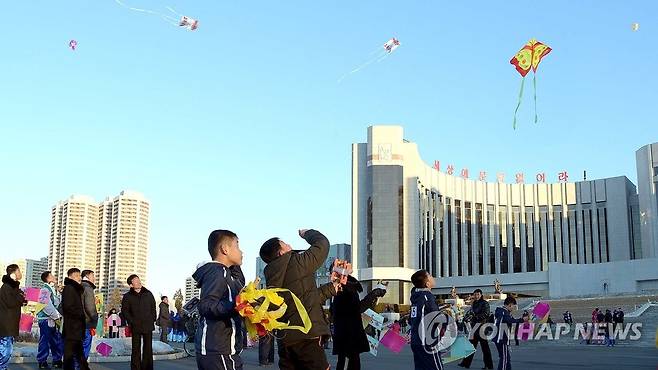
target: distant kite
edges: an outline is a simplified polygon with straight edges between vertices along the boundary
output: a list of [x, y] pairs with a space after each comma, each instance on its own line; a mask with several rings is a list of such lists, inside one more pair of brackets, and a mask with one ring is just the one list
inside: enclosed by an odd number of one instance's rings
[[514, 114], [513, 128], [516, 129], [516, 116], [521, 103], [524, 87], [525, 77], [532, 68], [533, 74], [534, 98], [535, 108], [535, 124], [538, 120], [536, 105], [536, 72], [539, 64], [544, 56], [550, 53], [552, 49], [548, 46], [540, 42], [533, 38], [510, 60], [510, 63], [515, 66], [522, 79], [518, 102]]
[[[199, 21], [178, 13], [175, 10], [168, 6], [166, 7], [171, 13], [166, 14], [152, 10], [139, 8], [131, 7], [125, 4], [120, 0], [115, 0], [116, 3], [125, 8], [133, 11], [150, 14], [158, 16], [168, 23], [172, 25], [185, 28], [191, 31], [196, 30], [198, 26]], [[174, 17], [170, 14], [177, 16]]]
[[365, 62], [354, 69], [348, 73], [342, 76], [338, 81], [338, 84], [347, 76], [357, 72], [369, 65], [375, 62], [379, 62], [386, 58], [396, 50], [401, 44], [397, 38], [393, 37], [383, 44], [383, 48], [378, 48], [374, 51], [370, 53], [372, 57]]
[[74, 51], [75, 51], [75, 50], [77, 46], [77, 41], [72, 39], [73, 40], [70, 40], [69, 44], [69, 48]]
[[631, 27], [632, 29], [632, 31], [638, 31], [639, 29], [639, 23], [632, 23]]

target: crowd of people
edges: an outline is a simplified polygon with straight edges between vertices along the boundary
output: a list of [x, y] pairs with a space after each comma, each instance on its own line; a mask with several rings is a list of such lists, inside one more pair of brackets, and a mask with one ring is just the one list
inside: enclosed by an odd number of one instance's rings
[[[264, 271], [266, 287], [286, 289], [282, 296], [287, 309], [280, 321], [300, 326], [303, 320], [294, 303], [297, 297], [304, 307], [311, 324], [309, 330], [276, 330], [259, 338], [259, 364], [263, 366], [274, 365], [275, 343], [278, 350], [278, 367], [285, 370], [294, 369], [328, 370], [329, 364], [325, 350], [330, 339], [333, 343], [332, 354], [337, 356], [337, 369], [357, 370], [361, 368], [360, 354], [371, 349], [362, 321], [362, 313], [375, 307], [378, 300], [386, 294], [385, 288], [377, 288], [365, 293], [363, 285], [350, 274], [345, 280], [334, 279], [323, 285], [316, 285], [316, 271], [324, 264], [329, 252], [329, 240], [317, 230], [299, 230], [299, 235], [310, 245], [305, 251], [294, 251], [290, 245], [276, 237], [262, 243], [259, 253], [266, 265]], [[215, 230], [208, 236], [208, 251], [212, 261], [198, 265], [193, 277], [201, 291], [198, 303], [198, 327], [194, 335], [197, 367], [201, 370], [238, 370], [243, 368], [241, 354], [247, 340], [243, 319], [236, 310], [237, 297], [246, 283], [241, 268], [243, 256], [237, 235], [229, 230]], [[99, 318], [95, 301], [95, 276], [93, 271], [70, 268], [67, 273], [61, 293], [55, 288], [55, 279], [49, 271], [42, 274], [43, 287], [49, 294], [48, 304], [38, 315], [39, 336], [38, 355], [39, 368], [89, 369], [88, 360], [91, 344]], [[130, 275], [126, 281], [130, 289], [123, 295], [120, 313], [113, 307], [106, 316], [109, 338], [119, 338], [121, 327], [127, 327], [132, 341], [131, 370], [153, 370], [152, 338], [157, 324], [160, 341], [184, 340], [186, 335], [180, 312], [175, 313], [170, 309], [168, 296], [161, 296], [157, 310], [155, 297], [141, 282], [138, 275]], [[424, 335], [425, 319], [429, 314], [444, 315], [447, 323], [450, 315], [445, 306], [439, 307], [431, 291], [435, 283], [434, 278], [426, 270], [419, 270], [410, 277], [413, 286], [409, 312], [391, 324], [397, 334], [405, 334], [409, 325], [409, 339], [416, 370], [444, 369], [438, 343], [429, 343]], [[509, 329], [513, 326], [528, 322], [530, 316], [527, 311], [517, 320], [510, 314], [517, 309], [516, 300], [509, 295], [493, 313], [481, 290], [473, 291], [471, 308], [465, 319], [472, 325], [493, 324], [498, 334], [492, 339], [498, 353], [498, 370], [511, 369]], [[25, 295], [18, 285], [22, 275], [18, 265], [9, 265], [3, 278], [0, 293], [0, 370], [5, 370], [11, 355], [14, 337], [18, 336], [21, 307], [26, 304]], [[484, 369], [493, 369], [494, 364], [486, 333], [476, 330], [469, 340], [475, 348], [480, 347], [483, 353]], [[592, 323], [623, 324], [624, 314], [621, 308], [603, 313], [598, 308], [592, 312]], [[471, 368], [474, 353], [460, 361], [459, 367]], [[566, 310], [563, 316], [565, 323], [573, 324], [572, 314]], [[607, 330], [605, 344], [615, 345]], [[328, 314], [322, 306], [327, 300], [331, 301]], [[384, 313], [400, 312], [387, 305]], [[441, 331], [439, 344], [445, 337]]]
[[[37, 360], [40, 369], [61, 368], [68, 370], [89, 369], [88, 360], [91, 349], [92, 338], [96, 335], [99, 317], [96, 305], [95, 290], [95, 275], [93, 271], [70, 268], [67, 272], [61, 292], [55, 287], [55, 278], [49, 270], [41, 274], [42, 286], [49, 296], [44, 308], [37, 315], [39, 337]], [[107, 318], [110, 338], [118, 337], [118, 328], [124, 323], [130, 326], [132, 337], [131, 369], [146, 370], [153, 370], [153, 358], [151, 340], [155, 319], [155, 301], [151, 292], [141, 285], [138, 275], [130, 275], [127, 280], [130, 290], [122, 297], [121, 312], [125, 319], [121, 319], [114, 309], [110, 311]], [[22, 273], [17, 264], [7, 266], [0, 290], [0, 370], [6, 370], [12, 354], [14, 341], [19, 334], [19, 324], [21, 316], [21, 307], [27, 304], [25, 293], [20, 288]]]

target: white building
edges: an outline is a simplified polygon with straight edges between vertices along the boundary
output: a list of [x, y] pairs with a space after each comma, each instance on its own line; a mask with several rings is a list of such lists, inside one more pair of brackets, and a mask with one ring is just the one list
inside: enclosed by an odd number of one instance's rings
[[127, 277], [133, 273], [139, 275], [143, 283], [147, 285], [147, 259], [149, 243], [149, 226], [150, 204], [141, 193], [130, 191], [123, 191], [116, 197], [107, 199], [98, 205], [91, 197], [76, 195], [53, 206], [51, 214], [51, 229], [48, 266], [60, 285], [62, 284], [68, 268], [74, 268], [94, 270], [99, 290], [107, 296], [116, 287], [123, 291], [127, 290]]
[[468, 292], [477, 287], [491, 291], [494, 279], [500, 280], [506, 291], [557, 297], [577, 295], [617, 294], [639, 290], [650, 291], [658, 290], [658, 269], [649, 269], [657, 254], [658, 228], [656, 190], [658, 170], [658, 144], [647, 145], [637, 152], [639, 195], [634, 184], [624, 176], [589, 181], [569, 182], [546, 183], [546, 176], [537, 176], [537, 184], [525, 183], [522, 176], [513, 184], [486, 181], [486, 175], [470, 179], [467, 173], [441, 172], [420, 159], [416, 143], [404, 140], [401, 126], [370, 126], [368, 130], [368, 143], [353, 144], [352, 185], [352, 259], [361, 281], [389, 280], [389, 294], [383, 299], [404, 304], [409, 298], [411, 273], [424, 268], [437, 278], [435, 293], [447, 294], [453, 286]]
[[51, 210], [51, 227], [49, 247], [49, 269], [60, 285], [62, 285], [68, 269], [75, 267], [81, 269], [96, 269], [96, 257], [98, 230], [98, 205], [90, 196], [74, 195], [69, 198], [54, 205]]
[[187, 302], [191, 299], [195, 297], [200, 299], [200, 288], [196, 288], [196, 282], [192, 277], [188, 277], [185, 281], [185, 292], [184, 301]]

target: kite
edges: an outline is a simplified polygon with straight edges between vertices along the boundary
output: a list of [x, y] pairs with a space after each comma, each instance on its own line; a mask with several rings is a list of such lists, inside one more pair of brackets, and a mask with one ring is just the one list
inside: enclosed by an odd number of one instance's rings
[[[312, 327], [311, 321], [305, 308], [297, 296], [287, 289], [278, 288], [262, 289], [256, 289], [260, 282], [259, 278], [245, 286], [236, 298], [236, 310], [241, 316], [245, 318], [245, 324], [249, 338], [255, 339], [266, 335], [274, 330], [298, 330], [306, 334]], [[284, 302], [284, 298], [279, 295], [284, 292], [291, 295], [302, 322], [302, 326], [290, 325], [290, 323], [277, 321], [286, 313], [287, 306]]]
[[371, 58], [348, 73], [342, 76], [338, 81], [338, 84], [347, 76], [357, 72], [369, 65], [375, 62], [379, 62], [385, 59], [397, 49], [401, 44], [397, 38], [393, 37], [383, 44], [383, 48], [378, 48], [374, 51], [370, 53]]
[[632, 31], [638, 31], [639, 29], [639, 23], [632, 23]]
[[73, 40], [70, 40], [69, 44], [69, 48], [74, 51], [75, 51], [75, 50], [77, 46], [77, 41], [72, 39]]
[[174, 15], [181, 18], [176, 18], [171, 15], [147, 9], [137, 8], [128, 6], [120, 0], [115, 0], [116, 3], [125, 8], [133, 11], [155, 15], [161, 17], [165, 21], [170, 24], [179, 27], [183, 27], [191, 31], [196, 30], [198, 26], [198, 20], [185, 16], [176, 12], [175, 10], [168, 6], [165, 8]]
[[510, 60], [510, 64], [514, 65], [519, 74], [522, 76], [521, 86], [519, 94], [519, 100], [514, 115], [513, 128], [516, 129], [516, 116], [522, 100], [525, 78], [532, 68], [533, 74], [534, 97], [535, 109], [535, 124], [539, 120], [536, 111], [536, 72], [539, 64], [543, 58], [553, 50], [548, 46], [540, 42], [533, 38]]
[[197, 29], [198, 25], [198, 20], [196, 20], [186, 16], [182, 16], [180, 21], [179, 24], [180, 27], [184, 27], [189, 30], [192, 31]]

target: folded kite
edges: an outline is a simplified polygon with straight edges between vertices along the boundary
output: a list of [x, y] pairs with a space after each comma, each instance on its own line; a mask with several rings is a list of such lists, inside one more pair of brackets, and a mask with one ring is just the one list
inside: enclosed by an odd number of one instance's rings
[[[296, 295], [287, 289], [278, 288], [262, 289], [257, 289], [259, 282], [259, 278], [244, 287], [237, 297], [236, 302], [236, 309], [240, 315], [245, 318], [245, 324], [249, 337], [253, 339], [266, 334], [275, 330], [298, 330], [306, 334], [312, 327], [311, 321], [305, 308]], [[286, 293], [290, 294], [294, 302], [303, 326], [296, 325], [292, 325], [288, 322], [282, 322], [278, 320], [285, 314], [287, 307], [283, 297], [278, 293]]]

